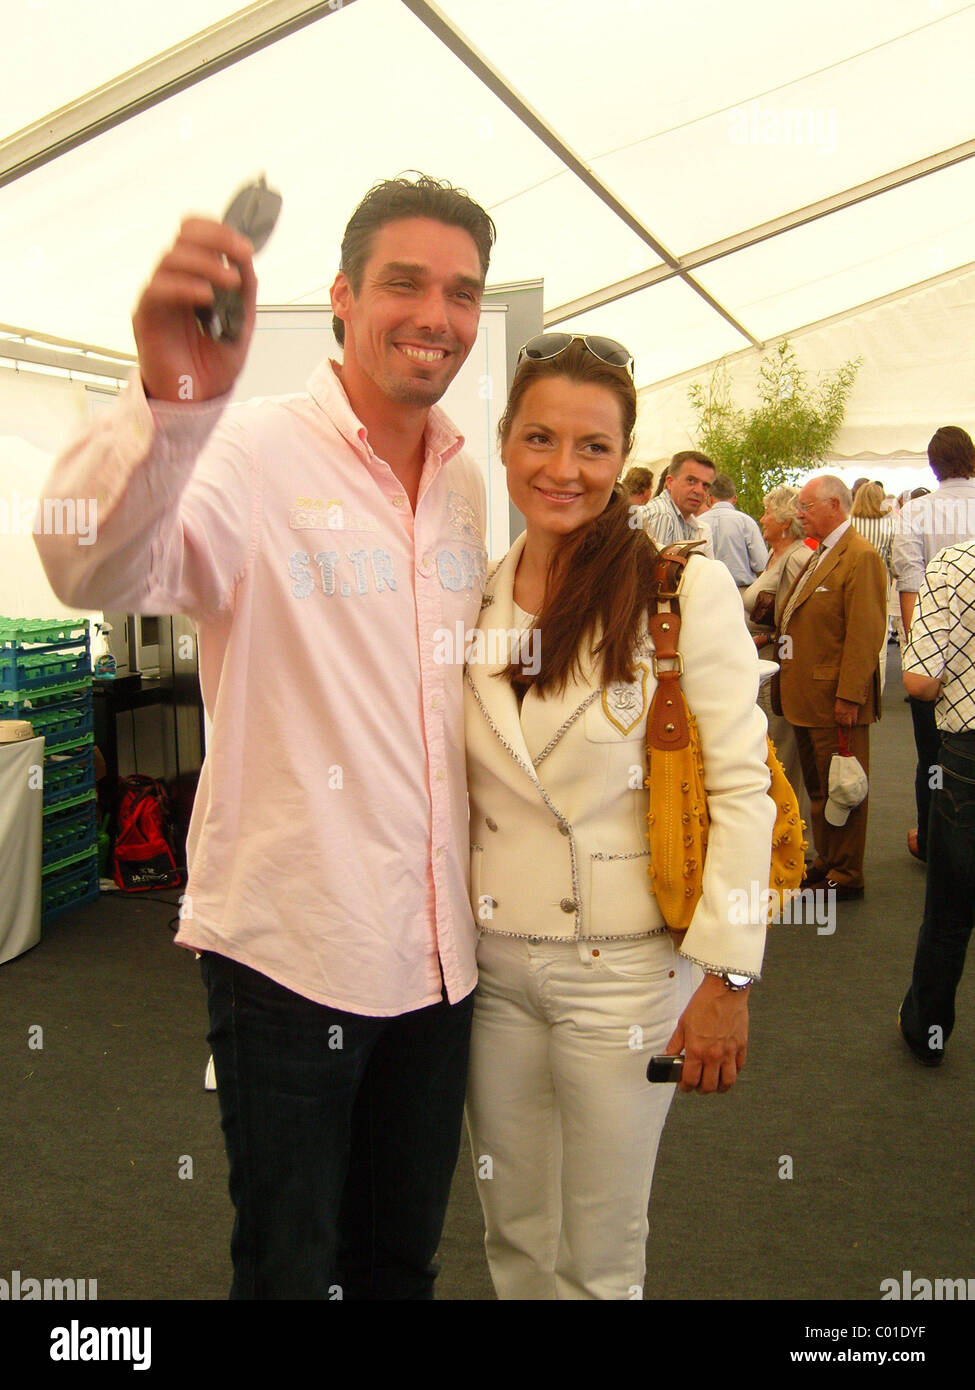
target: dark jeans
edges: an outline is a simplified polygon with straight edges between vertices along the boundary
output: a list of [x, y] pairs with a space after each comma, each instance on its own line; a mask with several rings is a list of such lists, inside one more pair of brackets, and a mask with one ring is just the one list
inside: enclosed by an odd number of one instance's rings
[[930, 700], [925, 701], [910, 697], [910, 704], [917, 757], [915, 780], [915, 795], [917, 810], [918, 849], [922, 856], [927, 856], [927, 834], [931, 800], [930, 780], [933, 768], [938, 762], [941, 737], [935, 721], [935, 702]]
[[432, 1299], [434, 1264], [459, 1147], [474, 994], [453, 1006], [446, 1001], [390, 1019], [357, 1015], [314, 1003], [242, 965], [214, 953], [204, 953], [200, 966], [208, 992], [213, 1055], [236, 1217], [231, 1245], [234, 1271], [231, 1299]]
[[963, 971], [967, 947], [975, 920], [975, 732], [942, 735], [940, 764], [943, 770], [943, 787], [933, 789], [928, 830], [927, 884], [923, 919], [918, 938], [912, 981], [902, 1005], [901, 1027], [915, 1048], [942, 1049], [954, 1026], [956, 990]]

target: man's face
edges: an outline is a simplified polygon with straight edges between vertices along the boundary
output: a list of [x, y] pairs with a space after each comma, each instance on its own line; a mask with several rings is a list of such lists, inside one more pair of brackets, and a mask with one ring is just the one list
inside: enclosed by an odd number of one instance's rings
[[343, 380], [361, 394], [372, 387], [390, 402], [428, 407], [440, 400], [466, 358], [476, 338], [483, 284], [477, 246], [465, 230], [426, 218], [409, 218], [385, 224], [375, 235], [358, 294], [340, 271], [332, 288], [332, 308], [345, 325]]
[[673, 502], [685, 520], [698, 514], [703, 507], [707, 493], [708, 486], [715, 476], [715, 469], [691, 460], [684, 460], [676, 477], [667, 476], [666, 486]]
[[809, 481], [801, 490], [797, 502], [797, 515], [806, 536], [821, 541], [835, 529], [843, 519], [843, 513], [838, 499], [821, 496], [818, 479]]

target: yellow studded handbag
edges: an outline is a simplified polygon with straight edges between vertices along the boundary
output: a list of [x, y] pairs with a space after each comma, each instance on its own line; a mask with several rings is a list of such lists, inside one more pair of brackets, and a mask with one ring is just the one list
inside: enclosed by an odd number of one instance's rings
[[[660, 552], [654, 578], [648, 622], [654, 646], [653, 671], [657, 684], [647, 719], [647, 788], [650, 794], [647, 837], [651, 850], [649, 872], [660, 910], [671, 932], [680, 939], [690, 924], [701, 894], [710, 823], [699, 732], [680, 685], [684, 661], [678, 649], [680, 622], [679, 589], [684, 567], [699, 541], [670, 546]], [[769, 791], [776, 808], [769, 875], [769, 909], [800, 885], [804, 869], [802, 825], [795, 793], [787, 779], [771, 741], [767, 739], [767, 764], [771, 777]]]

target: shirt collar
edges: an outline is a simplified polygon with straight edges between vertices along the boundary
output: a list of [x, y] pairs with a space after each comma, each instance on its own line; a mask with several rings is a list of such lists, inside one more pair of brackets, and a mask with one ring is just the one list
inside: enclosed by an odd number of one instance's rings
[[[951, 478], [940, 484], [935, 491], [926, 495], [930, 497], [937, 493], [956, 492], [968, 493], [975, 489], [975, 478], [956, 478]], [[926, 498], [912, 500], [925, 502]]]
[[[326, 358], [314, 371], [308, 382], [308, 391], [350, 445], [359, 452], [368, 452], [368, 430], [354, 413], [338, 373], [338, 363]], [[434, 405], [428, 412], [424, 441], [426, 455], [432, 454], [444, 465], [463, 448], [465, 440], [443, 411]]]
[[852, 524], [850, 518], [847, 518], [822, 540], [822, 549], [827, 550], [833, 547]]
[[685, 518], [674, 502], [669, 491], [665, 488], [661, 495], [670, 509], [673, 515], [682, 526], [688, 526], [693, 527], [700, 519], [696, 516], [692, 516], [689, 520]]

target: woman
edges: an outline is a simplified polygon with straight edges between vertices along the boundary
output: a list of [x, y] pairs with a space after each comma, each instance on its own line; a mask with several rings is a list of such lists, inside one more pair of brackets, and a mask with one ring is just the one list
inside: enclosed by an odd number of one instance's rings
[[[738, 593], [725, 567], [697, 555], [687, 565], [681, 591], [683, 688], [700, 729], [711, 822], [701, 902], [678, 953], [651, 892], [646, 837], [645, 722], [655, 683], [645, 616], [655, 547], [644, 533], [631, 527], [629, 507], [616, 485], [631, 445], [637, 403], [626, 350], [607, 339], [547, 333], [523, 348], [500, 433], [510, 495], [525, 517], [526, 529], [489, 578], [478, 632], [469, 649], [466, 717], [472, 848], [472, 902], [482, 936], [467, 1110], [492, 1275], [501, 1299], [640, 1298], [643, 1285], [649, 1192], [655, 1153], [674, 1088], [646, 1083], [646, 1065], [654, 1053], [686, 1051], [681, 1090], [727, 1090], [745, 1061], [748, 985], [760, 970], [765, 928], [728, 909], [738, 890], [767, 885], [773, 806], [766, 793], [765, 720], [756, 707], [757, 657], [742, 620]], [[513, 660], [500, 650], [499, 634], [512, 636]]]
[[890, 574], [893, 527], [893, 519], [884, 506], [885, 496], [882, 486], [877, 483], [869, 482], [860, 487], [854, 497], [850, 515], [852, 526], [877, 548]]
[[[810, 559], [811, 552], [804, 542], [804, 534], [796, 513], [797, 489], [789, 486], [778, 486], [764, 497], [764, 512], [760, 521], [763, 536], [770, 550], [770, 558], [765, 570], [742, 594], [748, 627], [762, 660], [776, 661], [772, 636], [780, 621], [787, 597], [798, 576]], [[759, 693], [758, 703], [767, 716], [770, 734], [786, 775], [796, 793], [801, 817], [808, 828], [811, 822], [810, 804], [802, 773], [795, 733], [788, 721], [772, 711], [767, 684], [763, 684]]]
[[[880, 554], [888, 573], [888, 633], [890, 629], [892, 616], [899, 616], [899, 604], [894, 587], [894, 578], [892, 564], [893, 517], [884, 509], [884, 489], [879, 483], [871, 482], [863, 485], [855, 495], [850, 515], [852, 526], [870, 542]], [[887, 636], [885, 636], [879, 659], [881, 693], [885, 689]]]

